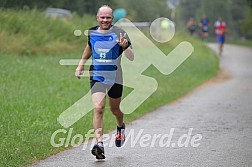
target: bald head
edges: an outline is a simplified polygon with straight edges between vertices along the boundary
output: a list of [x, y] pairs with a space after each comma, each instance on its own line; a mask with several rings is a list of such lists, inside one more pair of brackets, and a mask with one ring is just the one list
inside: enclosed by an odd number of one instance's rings
[[104, 5], [100, 7], [97, 12], [97, 16], [98, 16], [103, 13], [110, 14], [112, 16], [113, 16], [113, 12], [112, 8], [107, 5]]
[[111, 28], [113, 20], [113, 12], [111, 8], [109, 6], [105, 5], [103, 6], [101, 6], [98, 10], [96, 18], [99, 24], [99, 30], [109, 30]]

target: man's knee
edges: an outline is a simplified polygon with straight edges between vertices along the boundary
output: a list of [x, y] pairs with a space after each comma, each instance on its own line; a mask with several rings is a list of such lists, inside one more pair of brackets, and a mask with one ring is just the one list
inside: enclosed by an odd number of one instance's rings
[[102, 115], [104, 113], [105, 107], [104, 105], [95, 105], [94, 108], [94, 112], [97, 114]]
[[115, 115], [118, 115], [122, 113], [119, 107], [110, 107], [111, 112]]

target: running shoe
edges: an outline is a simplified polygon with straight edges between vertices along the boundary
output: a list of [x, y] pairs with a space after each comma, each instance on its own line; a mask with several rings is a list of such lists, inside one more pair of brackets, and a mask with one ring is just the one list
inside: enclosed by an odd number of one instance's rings
[[124, 122], [122, 126], [120, 129], [117, 125], [117, 132], [115, 136], [115, 143], [116, 147], [120, 147], [124, 144], [126, 136], [125, 138], [125, 126]]
[[94, 145], [91, 151], [91, 152], [95, 157], [96, 155], [96, 159], [100, 160], [101, 159], [105, 159], [104, 148], [102, 143], [100, 142], [98, 142], [98, 143]]

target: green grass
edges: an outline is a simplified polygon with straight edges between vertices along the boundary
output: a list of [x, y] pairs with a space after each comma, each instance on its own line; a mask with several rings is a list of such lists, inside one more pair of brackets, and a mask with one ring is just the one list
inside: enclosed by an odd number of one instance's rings
[[239, 41], [231, 41], [227, 43], [229, 43], [237, 45], [245, 46], [250, 47], [252, 47], [252, 41], [250, 40], [245, 41], [241, 41], [237, 40]]
[[22, 10], [24, 11], [2, 10], [0, 9], [0, 52], [5, 53], [9, 53], [23, 55], [28, 55], [47, 54], [70, 53], [74, 50], [79, 50], [83, 45], [83, 40], [86, 41], [86, 36], [83, 35], [79, 37], [74, 36], [74, 30], [80, 30], [83, 32], [91, 25], [95, 24], [95, 19], [90, 16], [83, 16], [82, 18], [74, 14], [72, 19], [64, 19], [64, 20], [53, 18], [45, 17], [45, 13], [35, 10]]
[[[63, 39], [63, 46], [59, 41], [58, 46], [48, 50], [50, 55], [46, 54], [43, 50], [37, 50], [34, 55], [11, 50], [0, 51], [1, 64], [0, 67], [0, 110], [1, 114], [0, 121], [0, 125], [1, 129], [0, 134], [1, 138], [0, 149], [0, 166], [24, 166], [32, 163], [37, 160], [45, 158], [67, 148], [64, 147], [55, 148], [50, 145], [50, 140], [52, 133], [59, 129], [64, 129], [57, 121], [58, 116], [66, 109], [83, 96], [89, 91], [89, 78], [79, 80], [75, 78], [74, 73], [76, 66], [63, 66], [59, 65], [59, 60], [65, 58], [80, 59], [83, 48], [79, 46], [79, 42], [73, 43], [75, 39], [85, 44], [84, 40], [68, 37], [63, 37], [71, 40]], [[150, 66], [144, 73], [144, 74], [155, 78], [158, 82], [159, 86], [156, 92], [150, 97], [134, 112], [125, 116], [125, 122], [128, 123], [161, 106], [175, 100], [191, 91], [196, 87], [217, 74], [218, 70], [218, 58], [212, 51], [199, 41], [182, 33], [177, 33], [176, 37], [170, 42], [165, 44], [155, 43], [163, 52], [167, 54], [180, 42], [186, 40], [191, 42], [194, 47], [194, 53], [178, 68], [169, 76], [162, 75], [154, 66]], [[72, 138], [76, 134], [84, 134], [90, 129], [92, 129], [92, 111], [72, 126], [73, 130]], [[116, 124], [115, 120], [107, 106], [104, 118], [106, 132], [115, 128]], [[74, 53], [65, 52], [66, 50], [59, 50], [64, 46], [64, 42], [68, 44], [72, 43], [77, 48], [68, 50]], [[25, 38], [25, 33], [11, 34], [11, 38], [18, 39]], [[0, 34], [13, 32], [7, 29], [1, 29]], [[128, 88], [125, 88], [124, 97], [132, 90]], [[43, 49], [46, 44], [43, 42], [32, 47], [41, 46]], [[59, 40], [55, 37], [56, 39], [51, 38], [49, 41], [53, 43]], [[60, 137], [66, 137], [67, 133], [56, 137], [56, 141]], [[81, 22], [81, 20], [75, 19], [75, 23]], [[62, 27], [62, 22], [58, 22]], [[39, 39], [31, 38], [35, 41]]]

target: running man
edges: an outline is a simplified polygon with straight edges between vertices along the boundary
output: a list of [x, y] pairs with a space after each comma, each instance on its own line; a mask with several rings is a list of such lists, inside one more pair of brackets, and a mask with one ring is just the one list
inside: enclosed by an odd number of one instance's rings
[[203, 14], [201, 21], [200, 19], [199, 27], [200, 27], [202, 32], [201, 33], [202, 40], [207, 42], [207, 41], [209, 34], [208, 35], [209, 29], [209, 23], [210, 23], [208, 18], [207, 18], [206, 14]]
[[113, 13], [112, 9], [108, 6], [104, 5], [99, 8], [97, 14], [96, 18], [99, 25], [89, 29], [88, 38], [88, 42], [84, 50], [82, 57], [76, 70], [75, 74], [80, 80], [80, 76], [84, 71], [84, 65], [87, 59], [89, 59], [92, 55], [92, 64], [90, 67], [90, 84], [91, 88], [92, 100], [94, 106], [93, 123], [97, 144], [94, 145], [91, 153], [98, 159], [105, 159], [104, 149], [102, 135], [103, 137], [103, 119], [106, 97], [107, 93], [111, 112], [113, 113], [116, 118], [117, 122], [117, 131], [115, 139], [115, 146], [120, 147], [124, 144], [125, 138], [124, 129], [125, 131], [125, 125], [123, 121], [123, 114], [119, 107], [120, 105], [123, 88], [122, 77], [121, 60], [121, 56], [124, 51], [126, 56], [130, 60], [134, 60], [134, 55], [129, 38], [125, 32], [121, 29], [117, 27], [112, 25], [113, 17]]
[[219, 55], [221, 55], [223, 50], [223, 46], [225, 41], [225, 36], [227, 29], [226, 23], [223, 21], [221, 17], [219, 17], [217, 21], [216, 21], [214, 25], [215, 29], [215, 32], [217, 37], [217, 41], [219, 45], [218, 44]]

